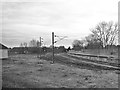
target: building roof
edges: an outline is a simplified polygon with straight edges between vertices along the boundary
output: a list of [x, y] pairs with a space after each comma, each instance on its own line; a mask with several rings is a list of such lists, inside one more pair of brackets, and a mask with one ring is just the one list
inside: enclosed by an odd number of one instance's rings
[[4, 45], [0, 43], [0, 49], [7, 49], [9, 48]]

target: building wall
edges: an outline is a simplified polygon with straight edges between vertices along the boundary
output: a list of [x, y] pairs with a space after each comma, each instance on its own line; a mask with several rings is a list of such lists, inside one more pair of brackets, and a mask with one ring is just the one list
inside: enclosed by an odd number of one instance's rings
[[0, 59], [7, 58], [8, 58], [8, 50], [6, 49], [0, 49]]

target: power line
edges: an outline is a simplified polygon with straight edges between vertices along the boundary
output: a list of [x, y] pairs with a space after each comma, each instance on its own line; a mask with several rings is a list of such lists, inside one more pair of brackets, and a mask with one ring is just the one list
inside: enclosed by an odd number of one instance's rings
[[69, 37], [65, 36], [58, 36], [56, 35], [54, 36], [59, 38], [60, 39], [54, 42], [57, 43], [57, 42]]

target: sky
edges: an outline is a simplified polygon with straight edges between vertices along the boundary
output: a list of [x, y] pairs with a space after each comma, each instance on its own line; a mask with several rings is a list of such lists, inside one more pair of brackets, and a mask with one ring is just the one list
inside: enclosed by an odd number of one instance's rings
[[[55, 44], [57, 46], [61, 46], [63, 45], [67, 47], [72, 45], [73, 40], [79, 39], [77, 40], [83, 39], [83, 38], [91, 33], [90, 29], [95, 27], [99, 22], [103, 21], [110, 22], [108, 21], [118, 22], [118, 1], [120, 0], [3, 0], [0, 4], [0, 11], [1, 9], [0, 16], [1, 20], [0, 23], [1, 27], [2, 25], [0, 38], [1, 38], [0, 42], [4, 44], [9, 47], [19, 46], [21, 42], [25, 42], [29, 43], [30, 40], [34, 39], [39, 40], [39, 36], [43, 38], [43, 44], [47, 46], [51, 45], [52, 32], [53, 32], [58, 36], [66, 36], [68, 37], [60, 41]], [[60, 40], [57, 38], [55, 38], [55, 40]]]

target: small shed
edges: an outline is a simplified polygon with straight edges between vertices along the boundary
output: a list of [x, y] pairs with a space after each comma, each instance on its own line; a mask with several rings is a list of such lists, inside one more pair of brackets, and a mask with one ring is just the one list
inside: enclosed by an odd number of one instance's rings
[[7, 47], [4, 45], [0, 43], [0, 59], [7, 59], [8, 57], [8, 47]]

